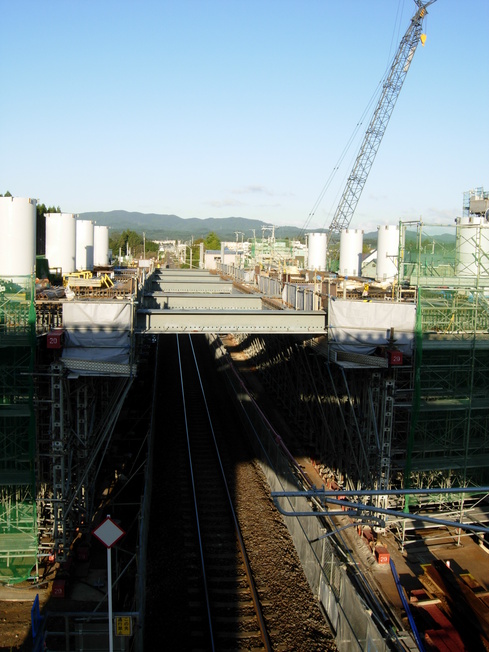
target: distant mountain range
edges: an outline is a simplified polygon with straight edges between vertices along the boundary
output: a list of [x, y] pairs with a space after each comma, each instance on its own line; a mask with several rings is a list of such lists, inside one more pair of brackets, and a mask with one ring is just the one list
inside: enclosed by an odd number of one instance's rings
[[[215, 218], [181, 218], [175, 215], [133, 212], [122, 210], [115, 210], [107, 212], [87, 212], [80, 214], [80, 219], [91, 220], [102, 226], [107, 226], [114, 232], [120, 233], [126, 230], [131, 230], [140, 233], [144, 232], [147, 238], [154, 240], [175, 239], [184, 240], [204, 238], [212, 231], [222, 240], [234, 241], [238, 238], [246, 241], [254, 236], [258, 239], [272, 234], [268, 228], [263, 234], [262, 227], [270, 227], [270, 223], [264, 221], [239, 217]], [[292, 226], [277, 226], [274, 232], [277, 239], [296, 239], [306, 233], [316, 232], [327, 232], [327, 229], [312, 229], [306, 230]], [[450, 245], [455, 242], [455, 235], [445, 233], [432, 237], [423, 237], [423, 243], [434, 241]], [[364, 233], [364, 242], [376, 247], [377, 231]], [[417, 237], [415, 231], [408, 231], [406, 235], [406, 242], [413, 242]]]
[[[132, 212], [120, 210], [105, 212], [88, 212], [80, 214], [80, 219], [91, 220], [102, 226], [107, 226], [115, 232], [121, 232], [128, 229], [140, 233], [144, 231], [147, 238], [156, 240], [173, 239], [187, 240], [193, 236], [196, 239], [207, 236], [210, 232], [214, 232], [222, 240], [235, 241], [237, 231], [241, 242], [241, 232], [245, 241], [253, 237], [253, 231], [258, 239], [262, 237], [262, 227], [270, 226], [269, 222], [239, 217], [217, 218], [208, 218], [204, 219], [192, 218], [185, 219], [174, 215]], [[275, 237], [280, 239], [287, 238], [295, 238], [304, 233], [303, 229], [292, 226], [275, 227]], [[325, 229], [314, 229], [315, 232], [325, 232]], [[270, 235], [269, 229], [265, 235]]]

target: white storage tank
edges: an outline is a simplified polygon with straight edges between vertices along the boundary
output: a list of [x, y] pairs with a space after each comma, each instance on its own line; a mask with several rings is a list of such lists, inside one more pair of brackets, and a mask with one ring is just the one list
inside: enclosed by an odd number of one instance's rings
[[311, 270], [322, 271], [326, 271], [327, 241], [327, 233], [310, 233], [308, 236], [308, 268]]
[[28, 198], [8, 197], [0, 197], [0, 277], [6, 277], [29, 276], [35, 272], [36, 260], [36, 210], [37, 200]]
[[469, 217], [460, 217], [456, 219], [456, 259], [455, 272], [457, 276], [461, 276], [474, 277], [479, 275], [487, 277], [489, 268], [489, 225], [483, 216], [471, 216]]
[[93, 271], [94, 237], [94, 225], [93, 221], [87, 220], [82, 220], [76, 219], [76, 260], [75, 262], [77, 271]]
[[398, 270], [399, 240], [399, 225], [383, 225], [378, 227], [377, 252], [377, 257], [376, 280], [381, 282], [384, 281], [391, 281], [397, 276]]
[[49, 213], [45, 215], [46, 219], [46, 255], [50, 268], [61, 268], [63, 274], [68, 274], [75, 271], [76, 239], [76, 215], [67, 213]]
[[343, 276], [356, 277], [361, 276], [361, 268], [363, 245], [363, 237], [364, 231], [359, 229], [345, 229], [341, 231], [340, 238], [339, 274]]
[[102, 226], [94, 225], [94, 258], [93, 262], [94, 266], [104, 267], [109, 265], [109, 226]]

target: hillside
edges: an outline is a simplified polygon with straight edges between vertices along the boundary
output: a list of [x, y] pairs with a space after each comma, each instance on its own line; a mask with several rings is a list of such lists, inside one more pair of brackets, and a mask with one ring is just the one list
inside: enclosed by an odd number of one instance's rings
[[[213, 232], [222, 240], [236, 240], [236, 232], [243, 233], [244, 241], [253, 238], [253, 230], [257, 238], [262, 238], [262, 226], [270, 226], [268, 222], [239, 217], [217, 218], [208, 218], [204, 219], [192, 218], [185, 219], [174, 215], [132, 212], [120, 210], [105, 212], [88, 212], [80, 214], [80, 219], [91, 220], [102, 226], [107, 226], [115, 232], [121, 232], [127, 229], [140, 233], [144, 231], [147, 238], [158, 240], [169, 239], [178, 239], [185, 240], [194, 237], [194, 239], [205, 237], [208, 233]], [[299, 227], [275, 227], [275, 238], [296, 238], [304, 232]], [[265, 235], [271, 235], [268, 230]]]
[[[449, 233], [431, 234], [425, 232], [422, 239], [422, 247], [427, 246], [433, 243], [443, 247], [454, 248], [456, 237], [454, 233]], [[364, 242], [374, 248], [376, 247], [378, 234], [376, 230], [375, 232], [369, 232], [364, 234]], [[405, 240], [406, 245], [412, 247], [417, 243], [418, 237], [416, 232], [408, 229]], [[437, 227], [432, 227], [436, 230]]]

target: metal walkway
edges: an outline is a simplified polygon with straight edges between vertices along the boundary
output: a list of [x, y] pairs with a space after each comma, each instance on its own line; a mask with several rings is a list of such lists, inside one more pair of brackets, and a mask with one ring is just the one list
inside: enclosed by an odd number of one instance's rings
[[136, 332], [142, 334], [185, 333], [210, 333], [223, 334], [233, 332], [269, 334], [318, 335], [327, 333], [326, 314], [322, 311], [299, 311], [288, 309], [269, 309], [264, 305], [261, 294], [242, 294], [234, 288], [232, 281], [227, 281], [204, 270], [186, 270], [160, 269], [153, 274], [146, 284], [137, 314]]

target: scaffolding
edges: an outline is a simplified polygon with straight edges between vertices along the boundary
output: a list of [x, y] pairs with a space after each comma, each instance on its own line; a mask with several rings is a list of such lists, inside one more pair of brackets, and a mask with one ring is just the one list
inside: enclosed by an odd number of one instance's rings
[[[58, 562], [65, 562], [70, 555], [75, 539], [88, 533], [102, 501], [101, 496], [109, 492], [116, 479], [117, 465], [107, 462], [115, 427], [136, 373], [133, 325], [135, 304], [133, 296], [127, 298], [83, 301], [74, 299], [63, 304], [62, 311], [64, 341], [51, 337], [40, 338], [38, 361], [35, 374], [36, 386], [36, 411], [38, 418], [37, 453], [37, 494], [39, 509], [39, 555], [52, 557]], [[40, 310], [38, 322], [41, 328], [45, 320]]]
[[[472, 213], [447, 226], [427, 227], [420, 222], [401, 223], [397, 278], [383, 299], [395, 307], [409, 297], [416, 305], [412, 349], [398, 366], [390, 365], [386, 350], [367, 355], [337, 352], [330, 338], [304, 340], [253, 335], [241, 336], [242, 348], [247, 351], [266, 388], [281, 405], [302, 447], [316, 462], [326, 484], [347, 489], [378, 489], [474, 487], [473, 502], [477, 502], [477, 487], [488, 485], [489, 475], [489, 223], [482, 215], [473, 213], [474, 206], [481, 207], [472, 201]], [[458, 510], [469, 506], [473, 496], [452, 495], [450, 508]], [[378, 498], [378, 504], [385, 507], [407, 508], [403, 498], [387, 497]], [[425, 500], [440, 509], [448, 508], [448, 497], [434, 494]], [[422, 507], [420, 500], [411, 497], [409, 505]]]
[[[476, 486], [487, 483], [489, 455], [489, 392], [487, 386], [489, 367], [489, 226], [483, 218], [468, 215], [457, 219], [455, 225], [428, 227], [421, 223], [401, 223], [401, 243], [399, 273], [400, 284], [418, 285], [418, 321], [416, 375], [410, 433], [406, 456], [405, 483], [407, 487], [452, 486]], [[470, 206], [471, 193], [465, 193], [464, 205]]]
[[[39, 577], [38, 564], [48, 558], [61, 562], [67, 559], [74, 540], [89, 529], [99, 506], [100, 496], [114, 481], [114, 469], [104, 469], [115, 426], [136, 373], [134, 341], [130, 324], [123, 326], [122, 336], [113, 322], [114, 305], [127, 316], [134, 312], [134, 297], [124, 298], [104, 304], [112, 307], [110, 328], [106, 328], [106, 338], [120, 337], [128, 342], [127, 355], [117, 362], [100, 359], [99, 336], [91, 348], [78, 348], [89, 357], [76, 361], [76, 349], [70, 349], [75, 358], [63, 360], [64, 345], [52, 347], [47, 343], [62, 336], [56, 329], [56, 338], [47, 336], [48, 332], [63, 326], [63, 305], [58, 302], [35, 301], [35, 280], [29, 276], [0, 280], [0, 583], [12, 584]], [[87, 337], [98, 329], [87, 327]], [[114, 351], [111, 340], [106, 351]]]
[[37, 411], [39, 424], [37, 442], [39, 525], [40, 542], [39, 547], [39, 557], [53, 556], [58, 562], [67, 561], [71, 547], [78, 535], [88, 532], [98, 508], [101, 493], [108, 491], [115, 478], [114, 469], [107, 470], [103, 468], [116, 424], [133, 380], [132, 376], [116, 378], [104, 376], [71, 376], [60, 360], [53, 360], [49, 365], [37, 367]]
[[489, 207], [489, 191], [484, 191], [484, 187], [480, 187], [464, 192], [463, 199], [463, 216], [469, 216], [474, 214], [485, 215]]
[[[339, 361], [330, 349], [327, 341], [313, 339], [303, 340], [297, 337], [242, 335], [235, 334], [261, 377], [264, 386], [283, 411], [288, 425], [296, 434], [293, 449], [308, 455], [316, 462], [326, 485], [358, 489], [368, 487], [378, 489], [391, 487], [393, 478], [399, 477], [403, 465], [408, 427], [407, 414], [412, 395], [412, 367], [409, 359], [401, 368], [389, 367], [386, 358], [351, 354]], [[398, 411], [402, 416], [396, 419]]]
[[35, 487], [35, 414], [34, 410], [33, 371], [36, 347], [35, 330], [34, 281], [31, 277], [17, 277], [7, 280], [0, 280], [0, 583], [11, 584], [27, 579], [37, 562], [37, 517]]

